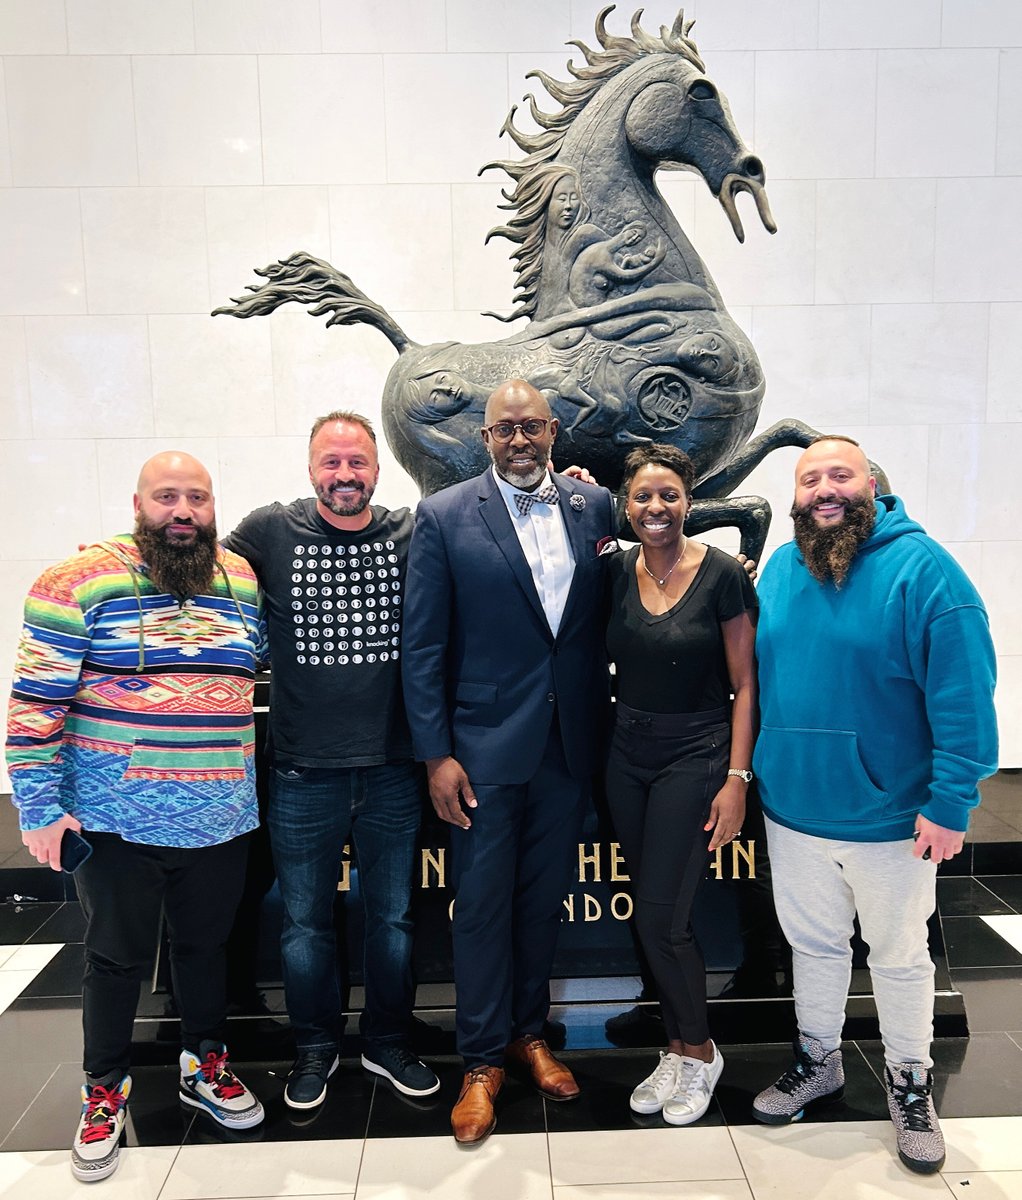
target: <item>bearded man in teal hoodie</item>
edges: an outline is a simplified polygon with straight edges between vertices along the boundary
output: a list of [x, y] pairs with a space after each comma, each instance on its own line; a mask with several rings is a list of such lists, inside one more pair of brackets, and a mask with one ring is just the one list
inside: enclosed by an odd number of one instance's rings
[[944, 1163], [944, 1144], [932, 1099], [933, 967], [927, 945], [927, 920], [934, 910], [936, 865], [962, 850], [971, 810], [979, 802], [978, 783], [996, 769], [997, 739], [993, 699], [995, 656], [983, 603], [959, 565], [912, 520], [896, 496], [878, 496], [868, 461], [856, 442], [839, 435], [815, 439], [796, 464], [793, 540], [773, 554], [762, 575], [757, 643], [762, 724], [754, 759], [766, 821], [776, 910], [793, 952], [794, 999], [799, 1028], [793, 1064], [778, 1081], [755, 1098], [753, 1112], [765, 1124], [784, 1124], [800, 1118], [808, 1107], [841, 1098], [844, 1083], [840, 1044], [851, 971], [850, 937], [856, 911], [866, 943], [885, 1055], [885, 1086], [902, 1162], [917, 1173], [933, 1173]]

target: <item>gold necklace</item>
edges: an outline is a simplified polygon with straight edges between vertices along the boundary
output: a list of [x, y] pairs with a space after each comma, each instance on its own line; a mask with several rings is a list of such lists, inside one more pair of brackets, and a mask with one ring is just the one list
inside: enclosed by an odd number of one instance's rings
[[662, 588], [684, 556], [687, 548], [687, 537], [684, 538], [681, 552], [663, 578], [657, 578], [646, 564], [644, 549], [642, 556], [642, 565], [644, 570], [647, 574], [658, 586]]

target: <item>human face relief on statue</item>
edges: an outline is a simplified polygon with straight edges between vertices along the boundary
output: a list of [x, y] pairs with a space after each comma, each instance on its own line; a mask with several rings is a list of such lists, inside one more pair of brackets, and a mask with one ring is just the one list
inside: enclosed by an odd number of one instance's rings
[[360, 425], [331, 421], [320, 429], [311, 443], [309, 453], [309, 476], [317, 498], [317, 510], [324, 520], [338, 528], [353, 530], [363, 528], [371, 519], [370, 501], [378, 481], [379, 466], [376, 446], [369, 434]]
[[580, 207], [580, 198], [575, 180], [571, 175], [565, 174], [555, 184], [548, 207], [548, 220], [550, 224], [562, 230], [566, 230], [570, 228], [578, 216]]
[[[548, 403], [536, 389], [523, 381], [512, 381], [497, 389], [488, 400], [484, 419], [486, 427], [481, 433], [498, 475], [513, 485], [525, 491], [534, 490], [545, 476], [549, 462], [551, 449], [558, 431], [558, 421], [552, 417]], [[543, 432], [530, 439], [519, 426], [508, 442], [497, 442], [488, 431], [489, 426], [503, 422], [518, 426], [534, 417], [547, 421]]]

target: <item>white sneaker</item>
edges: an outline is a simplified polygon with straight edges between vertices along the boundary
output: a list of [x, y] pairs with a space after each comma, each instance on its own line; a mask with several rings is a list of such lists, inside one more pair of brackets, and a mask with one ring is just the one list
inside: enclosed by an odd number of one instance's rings
[[649, 1114], [660, 1112], [665, 1102], [676, 1089], [677, 1077], [683, 1061], [682, 1056], [674, 1053], [661, 1051], [659, 1062], [654, 1071], [635, 1088], [631, 1095], [629, 1103], [632, 1110], [638, 1113]]
[[700, 1119], [708, 1110], [715, 1086], [723, 1069], [723, 1057], [714, 1043], [714, 1058], [708, 1063], [687, 1056], [682, 1058], [675, 1090], [663, 1105], [662, 1114], [665, 1121], [673, 1125], [687, 1125]]
[[82, 1109], [71, 1152], [71, 1171], [75, 1178], [85, 1183], [105, 1178], [114, 1172], [118, 1164], [120, 1138], [126, 1115], [126, 1105], [131, 1087], [131, 1076], [126, 1074], [117, 1085], [107, 1088], [95, 1085], [82, 1087]]

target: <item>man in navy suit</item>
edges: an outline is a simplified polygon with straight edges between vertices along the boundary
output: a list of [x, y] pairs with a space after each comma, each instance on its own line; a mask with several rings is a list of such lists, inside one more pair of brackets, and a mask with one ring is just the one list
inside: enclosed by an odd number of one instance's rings
[[409, 554], [404, 635], [403, 682], [415, 753], [427, 766], [431, 797], [438, 815], [452, 825], [451, 848], [455, 901], [453, 929], [457, 1043], [466, 1065], [462, 1090], [451, 1117], [454, 1135], [460, 1143], [480, 1142], [495, 1126], [493, 1101], [503, 1082], [505, 1060], [528, 1072], [545, 1097], [572, 1100], [580, 1090], [569, 1070], [555, 1059], [540, 1036], [549, 1006], [549, 982], [564, 897], [567, 893], [608, 700], [602, 579], [596, 544], [615, 530], [614, 505], [609, 492], [549, 473], [548, 462], [559, 424], [539, 391], [520, 379], [499, 386], [487, 403], [482, 435], [494, 465], [481, 475], [420, 502]]

